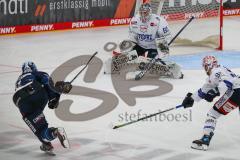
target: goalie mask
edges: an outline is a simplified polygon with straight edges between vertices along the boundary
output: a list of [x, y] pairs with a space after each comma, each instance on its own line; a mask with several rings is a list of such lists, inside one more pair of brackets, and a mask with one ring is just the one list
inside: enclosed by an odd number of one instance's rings
[[219, 66], [218, 63], [218, 62], [215, 56], [206, 56], [203, 58], [202, 65], [205, 71], [208, 76], [211, 74], [211, 70], [214, 68]]
[[147, 23], [145, 22], [149, 21], [150, 18], [152, 13], [151, 5], [148, 3], [143, 3], [140, 7], [139, 12], [141, 21], [144, 23]]
[[35, 64], [31, 61], [26, 61], [28, 62], [24, 62], [22, 65], [22, 73], [36, 72], [37, 70], [37, 68]]

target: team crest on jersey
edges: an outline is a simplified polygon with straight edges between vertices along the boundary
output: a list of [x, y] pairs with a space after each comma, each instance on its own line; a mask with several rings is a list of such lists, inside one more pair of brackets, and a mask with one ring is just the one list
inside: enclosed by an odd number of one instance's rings
[[143, 41], [149, 42], [153, 41], [152, 35], [146, 34], [138, 34], [138, 40]]
[[144, 33], [147, 32], [148, 27], [145, 25], [141, 25], [140, 27], [140, 31]]
[[150, 26], [156, 26], [158, 25], [153, 22], [152, 23], [151, 21]]

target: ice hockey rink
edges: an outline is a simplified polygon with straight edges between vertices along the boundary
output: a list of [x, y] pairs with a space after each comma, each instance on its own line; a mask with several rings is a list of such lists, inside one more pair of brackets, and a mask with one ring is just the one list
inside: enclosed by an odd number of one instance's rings
[[[224, 51], [210, 51], [197, 47], [180, 47], [172, 48], [171, 60], [175, 61], [183, 67], [184, 79], [170, 79], [166, 78], [160, 79], [173, 87], [168, 93], [141, 98], [136, 98], [136, 104], [131, 106], [121, 95], [127, 96], [128, 92], [124, 93], [117, 91], [113, 84], [121, 85], [121, 83], [112, 83], [115, 79], [108, 75], [103, 75], [103, 66], [95, 78], [91, 79], [84, 78], [85, 72], [80, 75], [73, 83], [74, 86], [72, 92], [77, 92], [79, 86], [101, 91], [95, 94], [93, 90], [89, 94], [97, 97], [99, 93], [113, 96], [107, 100], [114, 107], [106, 113], [101, 110], [94, 116], [88, 113], [104, 102], [96, 98], [70, 94], [61, 96], [61, 100], [73, 100], [70, 110], [65, 116], [46, 107], [44, 112], [50, 126], [60, 126], [65, 128], [71, 145], [71, 149], [63, 149], [56, 139], [53, 143], [55, 150], [56, 156], [49, 156], [39, 150], [40, 144], [22, 119], [18, 110], [12, 102], [12, 96], [14, 92], [15, 82], [21, 71], [21, 64], [28, 59], [35, 62], [38, 68], [50, 74], [62, 64], [71, 59], [85, 55], [91, 55], [98, 50], [97, 58], [101, 60], [92, 62], [104, 62], [112, 53], [104, 51], [104, 46], [109, 42], [118, 43], [128, 37], [127, 26], [98, 28], [92, 29], [50, 32], [31, 34], [23, 34], [11, 36], [0, 36], [0, 102], [1, 106], [0, 113], [0, 159], [5, 160], [43, 160], [47, 159], [56, 160], [174, 160], [238, 160], [240, 156], [240, 117], [238, 109], [234, 110], [230, 114], [219, 119], [215, 133], [208, 151], [191, 150], [190, 146], [192, 141], [201, 137], [206, 114], [213, 104], [203, 101], [194, 104], [193, 109], [179, 109], [168, 112], [163, 115], [114, 130], [109, 127], [110, 124], [121, 124], [137, 118], [137, 115], [143, 116], [173, 107], [180, 104], [187, 92], [193, 92], [204, 84], [206, 76], [201, 67], [201, 60], [204, 55], [212, 54], [217, 56], [221, 64], [227, 66], [240, 75], [240, 47], [239, 43], [240, 31], [240, 17], [226, 17], [224, 21]], [[148, 91], [157, 87], [144, 85], [131, 89], [138, 91]], [[69, 74], [65, 80], [70, 81], [81, 68], [81, 66]], [[143, 81], [153, 81], [149, 78], [144, 77]], [[112, 106], [103, 106], [105, 110]]]

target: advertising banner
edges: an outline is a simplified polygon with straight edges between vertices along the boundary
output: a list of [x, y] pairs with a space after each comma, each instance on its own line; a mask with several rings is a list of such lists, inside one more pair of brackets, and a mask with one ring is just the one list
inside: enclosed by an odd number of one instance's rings
[[[136, 0], [0, 0], [0, 35], [5, 34], [20, 33], [29, 32], [33, 32], [68, 29], [87, 28], [93, 27], [108, 26], [128, 24], [135, 11]], [[224, 6], [225, 8], [224, 15], [240, 15], [240, 0], [224, 0]], [[176, 2], [174, 0], [167, 0], [168, 6], [169, 4], [171, 10], [175, 9], [170, 5]], [[191, 0], [198, 4], [205, 3], [205, 0]], [[179, 12], [174, 14], [180, 14]], [[182, 0], [175, 0], [180, 1]]]
[[224, 6], [224, 15], [227, 16], [236, 15], [240, 15], [240, 0], [229, 0], [225, 2], [223, 6]]
[[134, 8], [135, 2], [134, 0], [0, 0], [0, 26], [12, 26], [23, 25], [40, 24], [44, 24], [64, 22], [74, 22], [79, 21], [108, 19], [113, 18], [124, 18], [132, 16], [131, 12]]
[[228, 1], [225, 0], [223, 4], [224, 4], [224, 9], [239, 9], [240, 7], [240, 0], [226, 0]]

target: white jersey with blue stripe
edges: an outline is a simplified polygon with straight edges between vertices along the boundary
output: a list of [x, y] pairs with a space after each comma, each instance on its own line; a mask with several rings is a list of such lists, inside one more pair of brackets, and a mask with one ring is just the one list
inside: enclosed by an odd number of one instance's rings
[[129, 30], [129, 35], [131, 40], [135, 42], [140, 46], [145, 49], [157, 49], [156, 42], [155, 43], [156, 38], [158, 38], [165, 37], [168, 42], [170, 41], [171, 37], [170, 29], [169, 29], [167, 21], [162, 17], [159, 16], [155, 14], [151, 14], [150, 18], [147, 22], [143, 23], [140, 19], [140, 15], [138, 13], [137, 15], [133, 17], [130, 23]]
[[[220, 83], [224, 83], [228, 89], [228, 90], [232, 90], [235, 89], [240, 88], [240, 77], [234, 73], [229, 69], [228, 68], [223, 66], [221, 66], [213, 68], [210, 75], [207, 79], [205, 83], [200, 89], [203, 93], [207, 93], [210, 90], [215, 88], [219, 86]], [[196, 101], [202, 100], [201, 95], [199, 95], [199, 91], [198, 91], [193, 94], [192, 98]]]

